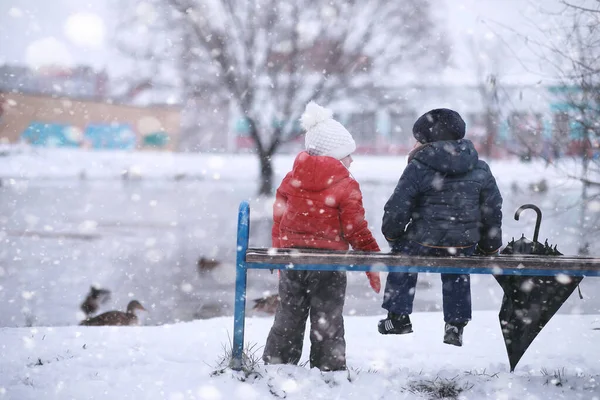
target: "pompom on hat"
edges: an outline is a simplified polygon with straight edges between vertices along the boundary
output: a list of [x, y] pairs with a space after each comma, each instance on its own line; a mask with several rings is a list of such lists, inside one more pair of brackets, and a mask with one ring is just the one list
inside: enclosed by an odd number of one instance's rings
[[351, 134], [346, 130], [344, 126], [337, 121], [333, 119], [333, 112], [329, 109], [323, 107], [311, 101], [307, 105], [305, 110], [300, 119], [302, 127], [306, 130], [305, 139], [305, 146], [306, 150], [310, 155], [317, 156], [329, 156], [340, 160], [353, 153], [356, 149], [356, 144]]
[[422, 143], [427, 143], [445, 140], [458, 140], [464, 138], [466, 127], [465, 123], [460, 114], [453, 110], [441, 108], [429, 111], [417, 119], [413, 127], [413, 134], [416, 140]]

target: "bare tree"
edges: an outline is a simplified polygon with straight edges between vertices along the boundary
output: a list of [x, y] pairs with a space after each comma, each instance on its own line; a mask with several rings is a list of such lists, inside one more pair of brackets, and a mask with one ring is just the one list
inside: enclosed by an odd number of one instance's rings
[[[176, 60], [180, 55], [179, 49], [172, 40], [167, 38], [162, 32], [176, 28], [173, 18], [168, 15], [165, 9], [158, 8], [159, 4], [151, 2], [128, 3], [126, 7], [120, 2], [115, 0], [111, 6], [121, 11], [117, 13], [117, 19], [115, 29], [112, 35], [112, 46], [128, 58], [127, 73], [117, 79], [123, 87], [121, 91], [126, 93], [136, 89], [149, 90], [156, 87], [176, 89], [180, 86], [177, 81], [168, 78], [176, 69]], [[177, 34], [181, 35], [184, 31], [180, 30]]]
[[[582, 204], [580, 210], [580, 225], [584, 234], [589, 228], [598, 229], [598, 216], [591, 221], [588, 211], [590, 204], [600, 202], [600, 160], [593, 158], [595, 152], [599, 152], [598, 143], [600, 136], [600, 1], [596, 1], [594, 8], [586, 8], [564, 1], [572, 20], [572, 28], [566, 36], [567, 41], [566, 45], [572, 46], [571, 51], [563, 49], [555, 49], [555, 53], [567, 62], [568, 69], [563, 78], [563, 85], [571, 89], [563, 92], [566, 101], [573, 113], [577, 130], [580, 134], [581, 146], [579, 150], [581, 157], [581, 174], [579, 178], [582, 182]], [[586, 234], [586, 238], [581, 245], [579, 251], [582, 255], [588, 253], [589, 243]], [[590, 227], [590, 222], [596, 225]]]
[[482, 143], [482, 154], [491, 159], [493, 150], [498, 134], [498, 127], [500, 116], [500, 108], [499, 91], [501, 67], [503, 55], [502, 48], [498, 42], [485, 42], [472, 39], [470, 43], [470, 49], [475, 67], [477, 83], [477, 91], [480, 97], [483, 111], [483, 123], [485, 130], [485, 136]]
[[207, 91], [218, 91], [229, 100], [246, 123], [260, 162], [260, 194], [271, 194], [273, 186], [272, 157], [282, 145], [295, 139], [302, 134], [296, 123], [306, 103], [313, 100], [329, 103], [357, 93], [376, 95], [376, 87], [393, 79], [407, 66], [423, 69], [443, 66], [448, 57], [448, 48], [444, 36], [432, 19], [429, 0], [410, 0], [402, 2], [391, 2], [383, 0], [356, 1], [338, 0], [327, 1], [303, 0], [284, 2], [277, 0], [242, 1], [226, 0], [150, 0], [143, 3], [160, 11], [160, 36], [171, 45], [165, 54], [177, 53], [179, 80], [186, 92], [185, 97], [206, 96]]
[[[594, 211], [600, 203], [600, 150], [598, 146], [600, 138], [600, 0], [579, 1], [561, 0], [562, 10], [546, 11], [549, 19], [555, 21], [544, 27], [539, 26], [543, 39], [538, 41], [527, 36], [530, 51], [543, 60], [544, 64], [552, 70], [556, 78], [552, 90], [554, 102], [560, 106], [562, 110], [554, 115], [554, 135], [552, 145], [557, 153], [571, 153], [581, 163], [578, 171], [571, 170], [566, 173], [571, 177], [580, 180], [582, 184], [579, 222], [583, 240], [579, 252], [585, 254], [589, 245], [588, 238], [589, 232], [600, 230], [600, 213]], [[560, 167], [560, 163], [554, 161], [555, 166]], [[576, 137], [568, 137], [574, 133]]]

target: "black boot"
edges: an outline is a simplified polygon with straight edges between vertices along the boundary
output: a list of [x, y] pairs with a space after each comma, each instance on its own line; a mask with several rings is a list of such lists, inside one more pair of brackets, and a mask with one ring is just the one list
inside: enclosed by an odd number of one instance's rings
[[379, 321], [378, 326], [379, 333], [384, 334], [405, 334], [413, 332], [411, 322], [409, 316], [406, 314], [399, 315], [389, 312], [387, 318]]
[[457, 323], [445, 323], [444, 343], [453, 345], [458, 346], [462, 346], [462, 340], [464, 327], [466, 326], [466, 322], [462, 323], [457, 322]]

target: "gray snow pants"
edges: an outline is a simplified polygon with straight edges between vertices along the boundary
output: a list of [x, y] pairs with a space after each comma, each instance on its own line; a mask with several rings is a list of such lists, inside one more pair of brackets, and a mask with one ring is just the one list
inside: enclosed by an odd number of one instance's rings
[[280, 302], [275, 315], [274, 323], [268, 336], [263, 355], [263, 361], [267, 364], [297, 364], [301, 357], [307, 318], [310, 314], [310, 368], [316, 367], [323, 371], [346, 370], [344, 326], [342, 313], [345, 299], [346, 283], [346, 273], [337, 271], [299, 271], [289, 270], [282, 271], [279, 280], [279, 290]]

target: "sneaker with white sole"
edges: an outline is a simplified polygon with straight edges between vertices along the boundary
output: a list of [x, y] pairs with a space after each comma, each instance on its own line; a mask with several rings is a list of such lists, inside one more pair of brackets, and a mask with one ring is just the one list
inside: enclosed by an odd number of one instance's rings
[[397, 315], [389, 312], [387, 318], [379, 321], [378, 325], [378, 329], [379, 333], [384, 334], [407, 334], [413, 332], [411, 322], [409, 317], [407, 314]]

